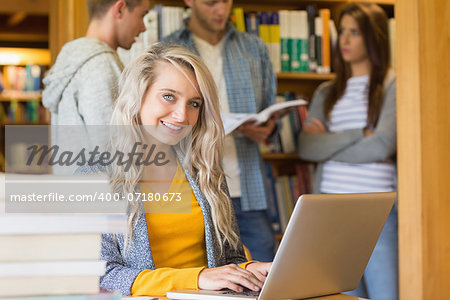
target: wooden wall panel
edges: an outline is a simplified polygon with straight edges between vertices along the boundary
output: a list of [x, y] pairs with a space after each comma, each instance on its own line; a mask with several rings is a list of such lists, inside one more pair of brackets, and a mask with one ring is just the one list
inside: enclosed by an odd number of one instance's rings
[[0, 13], [5, 14], [20, 12], [24, 12], [29, 14], [42, 15], [48, 15], [49, 11], [50, 2], [55, 0], [2, 0], [0, 4]]
[[421, 103], [423, 119], [423, 156], [426, 161], [423, 165], [423, 185], [428, 188], [423, 190], [423, 211], [427, 217], [424, 223], [424, 288], [424, 299], [450, 299], [450, 189], [449, 185], [450, 179], [450, 61], [449, 57], [450, 47], [450, 33], [449, 29], [450, 8], [449, 1], [441, 0], [437, 1], [421, 1], [419, 8], [421, 12], [422, 24], [420, 32], [423, 36], [423, 49], [421, 62], [423, 79], [421, 83], [422, 93]]
[[400, 299], [450, 299], [450, 290], [447, 286], [450, 282], [450, 175], [450, 62], [448, 54], [450, 50], [450, 9], [449, 2], [445, 0], [397, 0], [395, 10], [397, 22], [398, 92], [398, 151], [399, 173], [399, 213]]
[[[422, 224], [421, 220], [422, 170], [421, 149], [420, 142], [422, 137], [421, 124], [419, 72], [420, 74], [419, 60], [419, 44], [418, 23], [406, 21], [410, 18], [414, 19], [418, 17], [417, 5], [407, 5], [406, 1], [398, 0], [395, 8], [397, 32], [396, 48], [397, 52], [397, 117], [398, 141], [398, 178], [399, 236], [399, 277], [400, 299], [421, 299], [422, 289]], [[411, 297], [409, 287], [415, 287], [413, 293], [416, 297]]]
[[85, 0], [51, 0], [50, 5], [50, 36], [49, 45], [53, 64], [62, 46], [67, 42], [85, 35], [89, 21], [86, 2]]

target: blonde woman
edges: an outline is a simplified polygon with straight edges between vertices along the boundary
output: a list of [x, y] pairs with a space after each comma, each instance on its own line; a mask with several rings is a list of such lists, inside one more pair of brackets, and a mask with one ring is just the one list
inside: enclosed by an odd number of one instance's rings
[[216, 290], [227, 288], [239, 292], [245, 288], [256, 291], [260, 290], [270, 267], [271, 263], [247, 262], [237, 229], [223, 171], [220, 165], [224, 135], [219, 112], [218, 98], [213, 78], [206, 67], [197, 56], [180, 46], [158, 44], [151, 48], [124, 71], [119, 84], [119, 92], [112, 118], [112, 125], [120, 125], [114, 131], [116, 137], [111, 139], [110, 151], [126, 153], [141, 151], [143, 155], [132, 155], [135, 161], [132, 165], [112, 163], [107, 167], [86, 166], [81, 172], [108, 171], [112, 179], [114, 192], [124, 195], [129, 201], [129, 233], [124, 236], [103, 235], [102, 259], [107, 261], [107, 274], [100, 279], [102, 288], [119, 290], [125, 295], [163, 295], [170, 290], [190, 288]]

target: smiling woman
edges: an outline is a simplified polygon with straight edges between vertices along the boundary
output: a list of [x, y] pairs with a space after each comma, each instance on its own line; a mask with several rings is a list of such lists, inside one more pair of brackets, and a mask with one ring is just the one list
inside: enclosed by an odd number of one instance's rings
[[[137, 157], [133, 156], [135, 163], [128, 169], [123, 166], [115, 164], [106, 167], [98, 166], [85, 166], [80, 172], [106, 171], [110, 175], [114, 192], [124, 195], [129, 202], [129, 231], [127, 235], [104, 235], [102, 246], [102, 259], [108, 262], [106, 275], [101, 278], [101, 287], [108, 289], [118, 289], [125, 295], [164, 295], [168, 291], [177, 289], [196, 288], [216, 290], [227, 288], [241, 292], [244, 287], [255, 291], [260, 290], [270, 267], [271, 263], [247, 262], [239, 235], [226, 184], [225, 175], [220, 164], [224, 133], [220, 117], [217, 90], [211, 74], [200, 58], [181, 46], [156, 44], [149, 49], [132, 64], [126, 68], [120, 79], [118, 96], [112, 118], [112, 125], [118, 125], [114, 137], [110, 141], [110, 152], [129, 153], [137, 142], [143, 145], [153, 145], [153, 150], [159, 153], [165, 153], [168, 163], [163, 165], [151, 164], [140, 164]], [[175, 201], [167, 201], [170, 195], [176, 195]], [[143, 147], [140, 151], [145, 152], [150, 150]]]
[[140, 113], [141, 121], [143, 125], [154, 125], [146, 128], [152, 130], [151, 134], [164, 143], [170, 145], [175, 145], [190, 132], [192, 128], [197, 122], [201, 106], [203, 101], [199, 93], [199, 89], [196, 78], [192, 71], [184, 67], [178, 68], [167, 62], [161, 62], [156, 68], [155, 72], [160, 74], [155, 80], [150, 87], [144, 98]]

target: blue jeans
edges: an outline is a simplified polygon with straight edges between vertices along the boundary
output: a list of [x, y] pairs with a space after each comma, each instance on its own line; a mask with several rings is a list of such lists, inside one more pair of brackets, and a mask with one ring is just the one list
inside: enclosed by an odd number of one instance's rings
[[249, 250], [252, 256], [252, 259], [263, 262], [270, 262], [274, 259], [275, 244], [275, 240], [266, 210], [246, 211], [242, 211], [241, 208], [240, 198], [231, 198], [236, 216], [242, 242]]
[[357, 288], [353, 291], [346, 293], [347, 294], [367, 298], [374, 300], [394, 300], [398, 299], [398, 232], [397, 209], [397, 204], [395, 203], [391, 211], [378, 241], [373, 252], [362, 279]]

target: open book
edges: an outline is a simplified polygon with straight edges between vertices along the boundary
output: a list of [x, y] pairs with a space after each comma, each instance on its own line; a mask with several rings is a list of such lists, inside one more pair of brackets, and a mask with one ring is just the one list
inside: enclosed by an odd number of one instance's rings
[[291, 108], [296, 107], [302, 105], [306, 105], [309, 103], [301, 98], [297, 100], [292, 100], [284, 102], [276, 103], [268, 107], [260, 112], [256, 114], [238, 113], [221, 113], [223, 124], [225, 131], [225, 135], [228, 135], [241, 125], [248, 122], [254, 122], [255, 125], [259, 125], [264, 123], [268, 121], [273, 114], [277, 112], [282, 115], [289, 111]]

